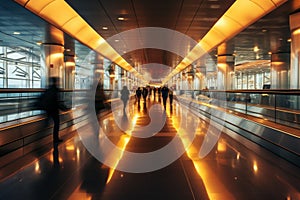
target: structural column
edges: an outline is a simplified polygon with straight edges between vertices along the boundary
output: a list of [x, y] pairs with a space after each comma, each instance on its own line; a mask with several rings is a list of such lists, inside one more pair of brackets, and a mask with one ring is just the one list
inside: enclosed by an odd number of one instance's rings
[[290, 20], [291, 40], [291, 46], [290, 71], [290, 88], [293, 89], [299, 89], [300, 87], [300, 63], [299, 65], [300, 59], [300, 12], [296, 12], [298, 13], [291, 14], [290, 16]]
[[64, 55], [65, 67], [65, 77], [64, 88], [67, 89], [74, 89], [75, 83], [75, 49], [74, 40], [65, 35], [64, 39], [65, 43], [65, 51]]
[[43, 76], [42, 77], [42, 87], [44, 87], [47, 85], [49, 76], [50, 77], [59, 77], [60, 79], [60, 86], [63, 86], [65, 76], [64, 65], [64, 33], [58, 29], [52, 26], [48, 26], [48, 30], [46, 32], [45, 41], [42, 45], [42, 51], [44, 55], [42, 57], [43, 61], [41, 63], [45, 65], [43, 67], [45, 71]]
[[288, 89], [288, 75], [290, 54], [286, 52], [278, 53], [272, 53], [271, 58], [271, 89]]
[[[291, 40], [291, 50], [290, 69], [290, 89], [300, 89], [300, 12], [298, 12], [291, 15], [290, 16], [290, 20]], [[300, 105], [300, 97], [298, 96], [294, 96], [290, 98], [290, 107], [292, 108], [299, 109]]]
[[217, 50], [218, 55], [217, 60], [217, 89], [220, 90], [231, 90], [233, 87], [233, 80], [234, 62], [234, 58], [233, 54], [230, 54], [226, 53], [231, 51], [231, 49], [226, 45], [228, 44], [224, 43], [220, 45]]

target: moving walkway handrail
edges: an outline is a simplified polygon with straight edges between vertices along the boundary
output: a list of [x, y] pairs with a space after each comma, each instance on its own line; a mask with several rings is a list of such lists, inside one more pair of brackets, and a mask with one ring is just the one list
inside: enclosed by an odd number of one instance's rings
[[283, 89], [265, 89], [263, 90], [197, 90], [182, 90], [177, 94], [187, 94], [192, 98], [201, 101], [205, 101], [209, 102], [213, 104], [218, 103], [218, 101], [224, 102], [225, 100], [226, 109], [244, 114], [249, 115], [260, 118], [265, 120], [265, 119], [300, 129], [300, 90], [296, 89], [287, 90]]

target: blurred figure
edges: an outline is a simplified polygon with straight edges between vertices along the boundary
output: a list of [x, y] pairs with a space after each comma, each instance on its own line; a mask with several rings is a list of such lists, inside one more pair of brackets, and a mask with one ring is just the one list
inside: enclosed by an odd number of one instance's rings
[[148, 91], [148, 99], [149, 101], [152, 94], [152, 87], [149, 86], [147, 87]]
[[170, 106], [172, 106], [173, 98], [173, 90], [171, 89], [169, 89], [169, 98]]
[[53, 146], [53, 167], [55, 168], [59, 168], [60, 166], [59, 158], [58, 143], [54, 143]]
[[164, 85], [161, 89], [161, 95], [163, 99], [163, 104], [165, 110], [166, 108], [166, 104], [169, 92], [169, 89], [165, 86]]
[[138, 89], [136, 91], [136, 96], [138, 103], [138, 105], [140, 105], [140, 101], [142, 93], [142, 91], [139, 86]]
[[60, 89], [58, 88], [59, 78], [57, 77], [51, 77], [49, 83], [49, 88], [47, 88], [41, 98], [41, 103], [43, 107], [47, 114], [48, 119], [52, 119], [54, 124], [53, 131], [53, 142], [55, 143], [59, 143], [63, 141], [59, 137], [59, 127], [60, 123], [59, 114], [59, 110], [65, 111], [68, 110], [61, 100], [60, 97]]
[[128, 103], [130, 93], [127, 87], [128, 86], [123, 86], [123, 87], [120, 93], [121, 93], [121, 99], [123, 102], [123, 111], [125, 112], [126, 107], [127, 105], [127, 101]]
[[143, 97], [144, 102], [145, 104], [146, 100], [148, 94], [148, 90], [145, 86], [142, 91], [142, 95]]
[[103, 87], [103, 85], [99, 82], [97, 85], [95, 95], [95, 110], [97, 117], [101, 110], [105, 108], [105, 104], [106, 98]]
[[156, 94], [156, 90], [157, 90], [155, 86], [153, 89], [153, 94], [155, 100]]

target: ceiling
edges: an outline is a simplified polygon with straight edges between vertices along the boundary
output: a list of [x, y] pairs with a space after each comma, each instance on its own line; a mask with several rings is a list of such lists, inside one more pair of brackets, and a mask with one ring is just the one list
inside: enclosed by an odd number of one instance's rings
[[[121, 34], [125, 31], [148, 27], [158, 27], [173, 30], [188, 36], [196, 42], [200, 41], [203, 37], [217, 21], [236, 0], [154, 0], [149, 1], [143, 0], [84, 0], [65, 0], [94, 30], [95, 30], [104, 38], [108, 40], [117, 34]], [[290, 37], [289, 24], [289, 14], [300, 8], [300, 0], [290, 0], [278, 8], [259, 20], [231, 39], [227, 41], [227, 54], [234, 54], [236, 58], [236, 64], [253, 61], [259, 59], [265, 60], [270, 58], [269, 52], [289, 52], [291, 44], [287, 41]], [[7, 46], [28, 49], [33, 52], [39, 52], [40, 47], [36, 43], [45, 40], [45, 32], [47, 29], [48, 23], [13, 1], [0, 0], [0, 46]], [[134, 67], [140, 66], [139, 71], [154, 80], [161, 79], [165, 77], [183, 58], [182, 56], [170, 51], [167, 49], [143, 48], [121, 53], [123, 58]], [[76, 48], [76, 55], [83, 58], [89, 53], [90, 49], [77, 43]], [[218, 54], [215, 47], [204, 59], [216, 60], [215, 54]], [[253, 51], [254, 46], [259, 48], [258, 52]], [[18, 36], [13, 32], [19, 32]], [[206, 62], [199, 60], [199, 63]], [[117, 19], [121, 17], [123, 20]]]

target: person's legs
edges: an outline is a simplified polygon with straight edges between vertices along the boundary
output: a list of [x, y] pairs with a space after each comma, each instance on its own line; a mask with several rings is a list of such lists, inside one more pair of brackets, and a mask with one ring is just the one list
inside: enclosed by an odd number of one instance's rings
[[54, 112], [50, 114], [52, 115], [51, 116], [53, 120], [54, 125], [53, 130], [53, 141], [56, 142], [60, 142], [63, 140], [59, 139], [59, 124], [60, 126], [59, 114], [58, 112]]
[[166, 104], [167, 98], [163, 97], [163, 105], [166, 110]]

